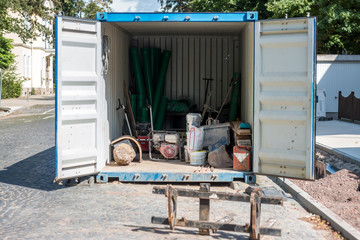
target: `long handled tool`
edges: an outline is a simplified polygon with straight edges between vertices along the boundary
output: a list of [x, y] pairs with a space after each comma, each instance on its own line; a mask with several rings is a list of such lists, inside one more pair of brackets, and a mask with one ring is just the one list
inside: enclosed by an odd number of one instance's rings
[[130, 136], [133, 136], [131, 128], [129, 121], [128, 116], [125, 105], [123, 104], [121, 104], [121, 100], [119, 98], [118, 100], [118, 108], [117, 106], [116, 110], [120, 110], [120, 109], [124, 110], [124, 113], [127, 124], [129, 130]]
[[234, 81], [233, 77], [230, 82], [228, 91], [219, 110], [217, 115], [215, 119], [216, 121], [220, 115], [221, 111], [222, 111], [223, 107], [225, 104], [229, 95], [232, 90], [233, 86], [237, 84], [237, 80], [238, 82], [240, 78], [239, 76], [234, 82], [233, 79]]

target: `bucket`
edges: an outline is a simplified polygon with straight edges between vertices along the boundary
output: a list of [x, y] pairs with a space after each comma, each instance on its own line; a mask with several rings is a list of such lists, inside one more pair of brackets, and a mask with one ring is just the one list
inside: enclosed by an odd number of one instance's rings
[[205, 160], [207, 153], [207, 151], [195, 151], [190, 153], [190, 165], [195, 165], [200, 166], [198, 165], [203, 165], [205, 164]]

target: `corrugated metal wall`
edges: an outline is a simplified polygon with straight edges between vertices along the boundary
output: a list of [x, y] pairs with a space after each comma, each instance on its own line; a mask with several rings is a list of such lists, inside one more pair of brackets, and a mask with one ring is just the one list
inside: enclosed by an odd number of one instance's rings
[[[128, 82], [129, 76], [129, 55], [130, 39], [128, 35], [112, 24], [106, 23], [108, 24], [102, 24], [102, 34], [108, 36], [110, 40], [109, 70], [107, 74], [103, 74], [105, 85], [105, 96], [106, 102], [104, 111], [106, 135], [104, 139], [108, 142], [105, 145], [107, 150], [111, 141], [121, 136], [124, 120], [124, 114], [123, 110], [115, 110], [118, 106], [118, 99], [120, 99], [122, 104], [125, 104], [125, 96], [123, 86], [124, 81]], [[109, 153], [105, 153], [107, 157], [105, 158], [109, 158]]]
[[206, 82], [202, 78], [211, 78], [215, 79], [211, 83], [212, 94], [210, 106], [214, 108], [220, 106], [227, 92], [229, 83], [232, 77], [234, 71], [239, 71], [240, 67], [239, 60], [239, 39], [228, 36], [223, 37], [215, 36], [158, 36], [154, 37], [138, 36], [132, 42], [140, 48], [147, 47], [156, 47], [165, 50], [171, 50], [172, 54], [167, 75], [165, 90], [165, 95], [170, 99], [189, 99], [195, 103], [200, 110], [204, 105]]
[[360, 56], [344, 55], [318, 55], [317, 70], [317, 89], [320, 90], [324, 89], [326, 94], [325, 103], [326, 112], [338, 112], [338, 92], [341, 91], [343, 96], [348, 96], [353, 90], [356, 97], [360, 98]]

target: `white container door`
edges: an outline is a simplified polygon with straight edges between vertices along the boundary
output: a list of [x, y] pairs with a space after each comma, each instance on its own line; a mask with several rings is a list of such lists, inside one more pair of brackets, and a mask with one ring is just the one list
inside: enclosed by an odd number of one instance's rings
[[255, 57], [254, 96], [254, 131], [253, 140], [254, 149], [253, 160], [255, 173], [268, 175], [304, 179], [314, 179], [314, 97], [315, 37], [315, 18], [310, 18], [298, 19], [290, 19], [259, 21], [255, 23]]
[[56, 18], [56, 67], [57, 67], [56, 104], [56, 180], [59, 180], [95, 174], [100, 171], [97, 168], [103, 149], [103, 139], [101, 115], [101, 111], [104, 97], [101, 74], [101, 27], [99, 22], [89, 20], [61, 17]]

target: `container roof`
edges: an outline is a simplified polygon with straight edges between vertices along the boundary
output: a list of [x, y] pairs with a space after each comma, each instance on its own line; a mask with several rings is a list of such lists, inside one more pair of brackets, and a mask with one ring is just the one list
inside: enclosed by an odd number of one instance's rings
[[238, 35], [246, 24], [249, 24], [245, 22], [117, 22], [113, 23], [127, 32], [133, 35], [220, 35]]

